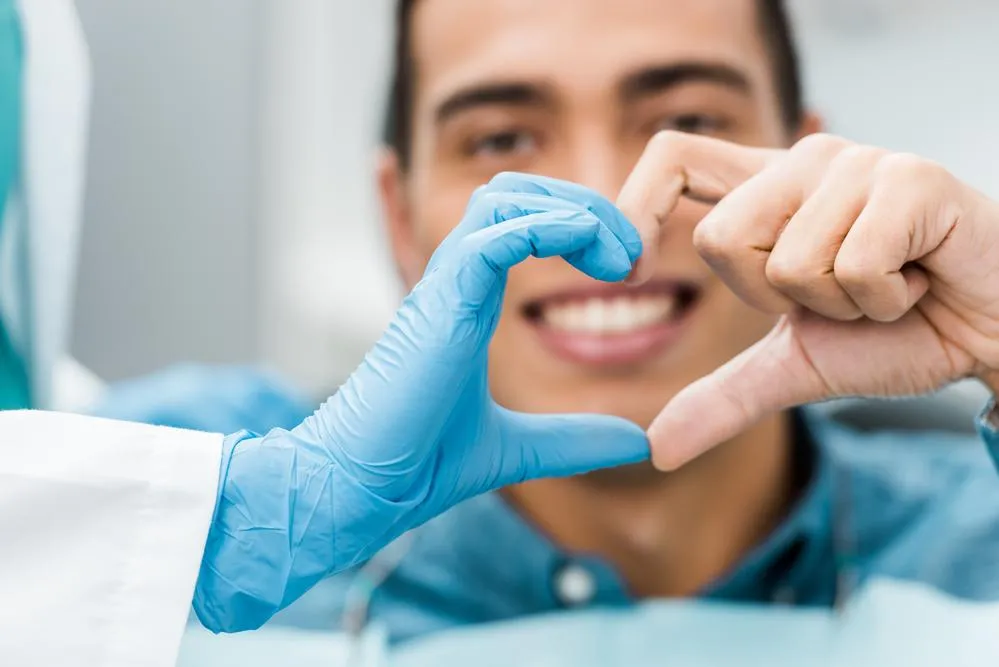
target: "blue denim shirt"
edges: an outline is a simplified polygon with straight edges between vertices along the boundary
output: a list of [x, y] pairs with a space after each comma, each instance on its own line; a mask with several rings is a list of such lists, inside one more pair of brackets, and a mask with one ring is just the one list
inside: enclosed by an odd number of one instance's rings
[[[781, 525], [732, 570], [701, 593], [705, 597], [749, 602], [831, 606], [873, 575], [924, 582], [956, 596], [972, 599], [999, 599], [999, 432], [980, 423], [980, 439], [956, 434], [917, 432], [861, 433], [804, 410], [798, 442], [805, 464], [804, 492]], [[408, 552], [370, 596], [369, 618], [387, 627], [392, 641], [399, 642], [457, 626], [505, 620], [564, 609], [568, 605], [627, 605], [633, 602], [620, 576], [607, 562], [562, 551], [512, 510], [498, 494], [491, 494], [464, 503], [412, 533]], [[318, 629], [339, 628], [348, 599], [371, 585], [356, 571], [329, 578], [274, 619], [273, 623]]]

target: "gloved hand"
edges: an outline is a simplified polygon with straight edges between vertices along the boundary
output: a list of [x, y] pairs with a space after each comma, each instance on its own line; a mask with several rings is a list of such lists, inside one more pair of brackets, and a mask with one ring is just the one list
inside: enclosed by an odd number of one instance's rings
[[89, 413], [99, 417], [217, 433], [232, 433], [242, 430], [264, 433], [274, 428], [292, 428], [308, 416], [312, 410], [306, 399], [276, 377], [255, 368], [242, 366], [208, 366], [190, 364], [174, 367], [146, 376], [114, 384]]
[[196, 591], [195, 611], [208, 630], [229, 632], [257, 628], [324, 577], [364, 561], [394, 539], [466, 499], [500, 487], [543, 476], [569, 476], [597, 469], [648, 460], [649, 448], [643, 429], [620, 418], [593, 415], [549, 416], [514, 413], [493, 402], [487, 383], [487, 349], [500, 315], [508, 269], [527, 258], [560, 256], [587, 275], [606, 281], [624, 280], [642, 250], [638, 233], [613, 205], [583, 187], [543, 178], [504, 173], [476, 192], [460, 224], [436, 251], [422, 280], [405, 300], [386, 332], [342, 389], [311, 417], [291, 432], [275, 431], [262, 438], [229, 437], [216, 516], [211, 530]]

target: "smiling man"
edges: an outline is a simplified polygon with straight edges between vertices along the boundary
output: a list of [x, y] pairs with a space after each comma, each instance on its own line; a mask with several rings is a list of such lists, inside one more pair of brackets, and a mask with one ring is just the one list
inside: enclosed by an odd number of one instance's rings
[[[779, 410], [783, 395], [733, 418], [731, 402], [715, 415], [703, 396], [681, 392], [768, 336], [780, 311], [741, 276], [731, 261], [722, 225], [695, 246], [691, 233], [720, 197], [762, 169], [762, 153], [732, 151], [730, 145], [834, 154], [847, 146], [838, 140], [799, 141], [821, 128], [803, 106], [796, 56], [783, 4], [778, 0], [410, 0], [399, 3], [395, 73], [379, 185], [397, 266], [408, 288], [418, 283], [434, 251], [458, 223], [474, 190], [500, 172], [526, 172], [584, 185], [593, 211], [618, 197], [632, 169], [654, 187], [630, 186], [621, 205], [644, 234], [644, 253], [633, 284], [599, 284], [561, 261], [529, 259], [509, 272], [501, 318], [489, 350], [489, 389], [499, 405], [524, 413], [611, 413], [648, 428], [665, 405], [679, 395], [698, 410], [678, 430], [675, 411], [652, 429], [655, 462], [664, 469], [690, 457], [674, 448], [701, 451], [722, 438], [726, 442], [670, 473], [646, 463], [567, 479], [533, 481], [467, 502], [422, 528], [402, 560], [373, 595], [370, 611], [399, 641], [462, 624], [495, 621], [582, 605], [618, 605], [649, 597], [703, 596], [742, 601], [831, 605], [851, 591], [844, 583], [881, 575], [927, 582], [953, 594], [979, 598], [999, 597], [999, 482], [982, 445], [953, 436], [886, 433], [865, 437], [804, 410]], [[342, 613], [347, 576], [327, 581], [279, 619], [326, 627]], [[739, 388], [774, 397], [787, 379], [779, 363], [767, 374], [758, 368]], [[676, 167], [680, 185], [674, 189], [663, 157], [689, 150], [711, 168]], [[496, 187], [524, 188], [540, 196], [558, 195], [558, 181], [501, 181]], [[775, 277], [806, 305], [827, 309], [788, 271]], [[791, 184], [816, 161], [798, 161], [777, 177]], [[760, 230], [786, 212], [748, 208], [759, 213]], [[638, 219], [660, 205], [669, 222]], [[756, 194], [779, 204], [783, 195]], [[654, 199], [676, 195], [667, 205]]]

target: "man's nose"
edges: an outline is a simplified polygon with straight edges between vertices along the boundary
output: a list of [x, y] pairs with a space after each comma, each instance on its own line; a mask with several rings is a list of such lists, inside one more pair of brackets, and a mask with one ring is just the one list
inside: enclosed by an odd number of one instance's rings
[[575, 142], [573, 149], [569, 152], [570, 162], [567, 166], [565, 178], [585, 186], [599, 193], [611, 201], [615, 201], [627, 177], [631, 167], [617, 142], [605, 137], [596, 138], [592, 137], [588, 140]]

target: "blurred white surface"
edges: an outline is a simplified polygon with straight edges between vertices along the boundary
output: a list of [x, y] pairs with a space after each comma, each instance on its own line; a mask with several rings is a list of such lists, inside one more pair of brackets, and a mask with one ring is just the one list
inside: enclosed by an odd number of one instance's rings
[[586, 667], [678, 665], [719, 666], [737, 665], [857, 667], [979, 667], [999, 662], [999, 637], [994, 630], [999, 619], [999, 605], [968, 604], [942, 595], [923, 586], [885, 580], [875, 582], [849, 601], [841, 615], [825, 609], [678, 601], [655, 601], [622, 610], [606, 609], [531, 618], [444, 633], [408, 645], [390, 661], [394, 667], [433, 665], [440, 667], [504, 667], [523, 664], [541, 667]]
[[262, 143], [260, 181], [261, 240], [258, 257], [260, 273], [259, 353], [270, 363], [294, 377], [314, 393], [324, 395], [351, 372], [393, 312], [400, 293], [383, 245], [381, 223], [374, 195], [374, 153], [382, 123], [385, 76], [389, 57], [393, 0], [273, 0], [265, 5], [263, 64], [261, 72]]
[[662, 665], [812, 665], [834, 667], [979, 667], [999, 662], [999, 605], [966, 603], [940, 594], [922, 585], [882, 580], [860, 591], [840, 614], [825, 609], [743, 605], [704, 601], [657, 601], [621, 609], [595, 609], [528, 617], [513, 621], [460, 628], [413, 641], [385, 656], [379, 649], [379, 632], [369, 634], [362, 660], [351, 662], [346, 636], [332, 633], [307, 633], [278, 627], [241, 635], [215, 637], [195, 627], [188, 630], [177, 667], [266, 667], [273, 665], [372, 667], [376, 665], [454, 667], [510, 667], [520, 665], [540, 667], [586, 667]]
[[88, 366], [107, 378], [120, 378], [184, 359], [225, 362], [245, 360], [258, 356], [256, 326], [258, 272], [254, 266], [257, 225], [258, 108], [260, 41], [260, 0], [194, 0], [123, 2], [119, 0], [76, 0], [91, 54], [94, 90], [73, 352]]
[[[75, 350], [81, 359], [106, 375], [119, 378], [183, 358], [210, 361], [262, 360], [285, 372], [316, 394], [324, 394], [354, 367], [391, 314], [400, 293], [381, 241], [381, 220], [373, 197], [372, 158], [382, 120], [393, 0], [179, 0], [169, 3], [122, 3], [111, 0], [78, 0], [94, 54], [96, 94], [93, 146]], [[999, 89], [991, 72], [999, 57], [999, 1], [853, 0], [794, 0], [811, 102], [827, 118], [830, 130], [866, 142], [920, 153], [940, 161], [983, 190], [999, 197]]]
[[[830, 131], [863, 142], [916, 153], [940, 161], [965, 180], [999, 198], [999, 164], [994, 157], [999, 151], [999, 87], [990, 71], [999, 59], [999, 40], [995, 39], [999, 21], [999, 2], [978, 0], [929, 3], [920, 0], [908, 8], [893, 0], [878, 0], [896, 9], [882, 22], [875, 21], [871, 29], [847, 25], [807, 13], [801, 17], [800, 41], [805, 62], [810, 103], [826, 118]], [[798, 3], [819, 2], [823, 0], [798, 0]], [[837, 3], [825, 0], [830, 7]]]
[[291, 628], [266, 626], [259, 631], [228, 635], [214, 635], [196, 624], [186, 629], [176, 667], [281, 667], [285, 666], [304, 667], [386, 667], [388, 663], [387, 641], [385, 633], [377, 629], [372, 629], [365, 633], [359, 641], [343, 633], [332, 632], [310, 632]]

